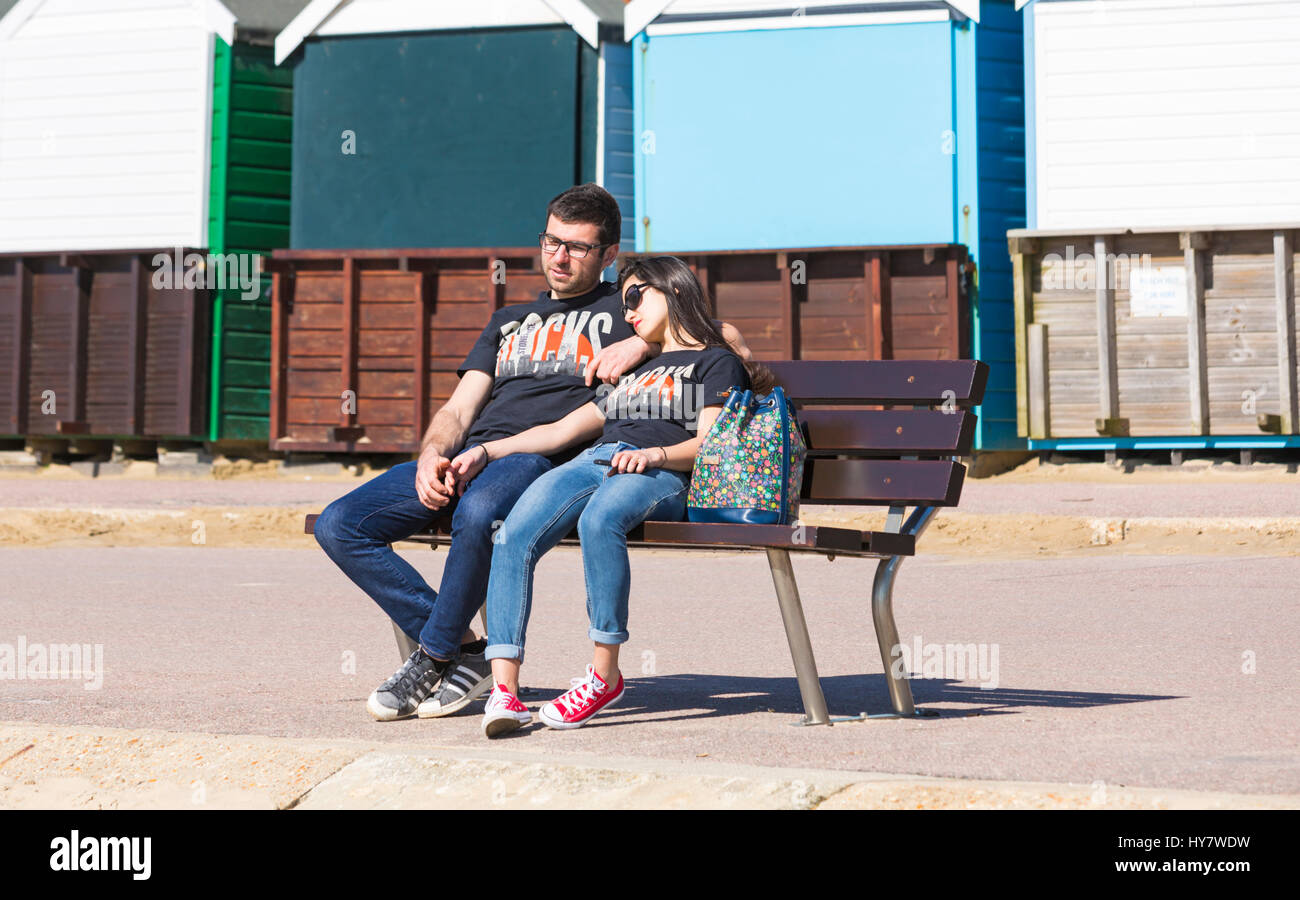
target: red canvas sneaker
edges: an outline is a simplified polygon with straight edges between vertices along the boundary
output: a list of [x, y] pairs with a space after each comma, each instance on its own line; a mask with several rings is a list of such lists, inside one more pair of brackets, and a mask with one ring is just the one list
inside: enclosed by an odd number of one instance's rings
[[496, 684], [486, 703], [482, 724], [485, 735], [490, 738], [496, 737], [513, 731], [531, 722], [531, 714], [513, 693], [500, 684]]
[[624, 682], [620, 673], [618, 684], [609, 688], [589, 663], [586, 668], [586, 678], [579, 680], [577, 684], [559, 697], [543, 706], [540, 712], [540, 718], [549, 727], [559, 729], [574, 729], [586, 724], [594, 715], [617, 702], [624, 693]]

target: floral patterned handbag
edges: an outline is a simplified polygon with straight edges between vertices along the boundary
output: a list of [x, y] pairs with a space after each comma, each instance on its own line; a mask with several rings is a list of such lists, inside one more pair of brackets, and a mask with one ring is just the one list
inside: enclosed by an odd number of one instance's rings
[[806, 448], [795, 411], [779, 385], [763, 396], [733, 388], [721, 412], [699, 445], [686, 504], [689, 522], [768, 524], [789, 524], [797, 519]]

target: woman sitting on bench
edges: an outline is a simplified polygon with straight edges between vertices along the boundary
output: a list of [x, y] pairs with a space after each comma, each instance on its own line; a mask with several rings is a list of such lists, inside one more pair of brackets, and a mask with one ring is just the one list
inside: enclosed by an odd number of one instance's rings
[[714, 422], [731, 387], [748, 388], [752, 370], [756, 389], [770, 388], [770, 372], [733, 354], [713, 321], [703, 289], [689, 266], [675, 257], [661, 257], [633, 262], [619, 275], [625, 318], [645, 341], [662, 345], [662, 352], [622, 379], [616, 389], [555, 423], [532, 428], [516, 436], [469, 447], [451, 462], [451, 472], [462, 487], [491, 459], [518, 452], [547, 454], [599, 436], [598, 442], [567, 463], [544, 474], [521, 496], [495, 537], [487, 599], [488, 648], [495, 685], [486, 705], [482, 727], [489, 738], [510, 732], [531, 721], [531, 714], [516, 696], [532, 597], [533, 573], [539, 558], [577, 527], [581, 544], [594, 655], [581, 682], [540, 710], [541, 721], [556, 729], [577, 729], [621, 697], [625, 687], [618, 666], [619, 646], [626, 641], [630, 576], [626, 533], [646, 520], [682, 520], [698, 443]]

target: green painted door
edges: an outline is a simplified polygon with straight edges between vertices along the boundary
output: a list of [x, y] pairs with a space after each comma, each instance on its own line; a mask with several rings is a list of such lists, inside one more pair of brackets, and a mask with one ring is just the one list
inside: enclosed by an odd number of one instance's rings
[[317, 38], [305, 43], [295, 70], [292, 247], [299, 248], [367, 248], [531, 245], [544, 224], [544, 206], [557, 192], [594, 177], [597, 103], [596, 54], [568, 26]]
[[[209, 239], [212, 253], [267, 254], [275, 248], [288, 246], [289, 237], [293, 86], [293, 70], [274, 66], [271, 48], [236, 42], [233, 48], [218, 39], [215, 50]], [[263, 275], [257, 297], [250, 297], [237, 288], [214, 291], [211, 417], [209, 440], [267, 440], [269, 436], [270, 338], [270, 278]]]

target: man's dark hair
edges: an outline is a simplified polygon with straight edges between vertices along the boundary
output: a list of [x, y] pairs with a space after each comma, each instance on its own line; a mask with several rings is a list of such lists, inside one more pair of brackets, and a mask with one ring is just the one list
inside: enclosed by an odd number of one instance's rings
[[547, 217], [554, 216], [566, 223], [594, 224], [598, 227], [600, 244], [611, 245], [620, 241], [622, 214], [615, 198], [602, 187], [594, 183], [587, 183], [569, 188], [552, 199], [547, 208]]

